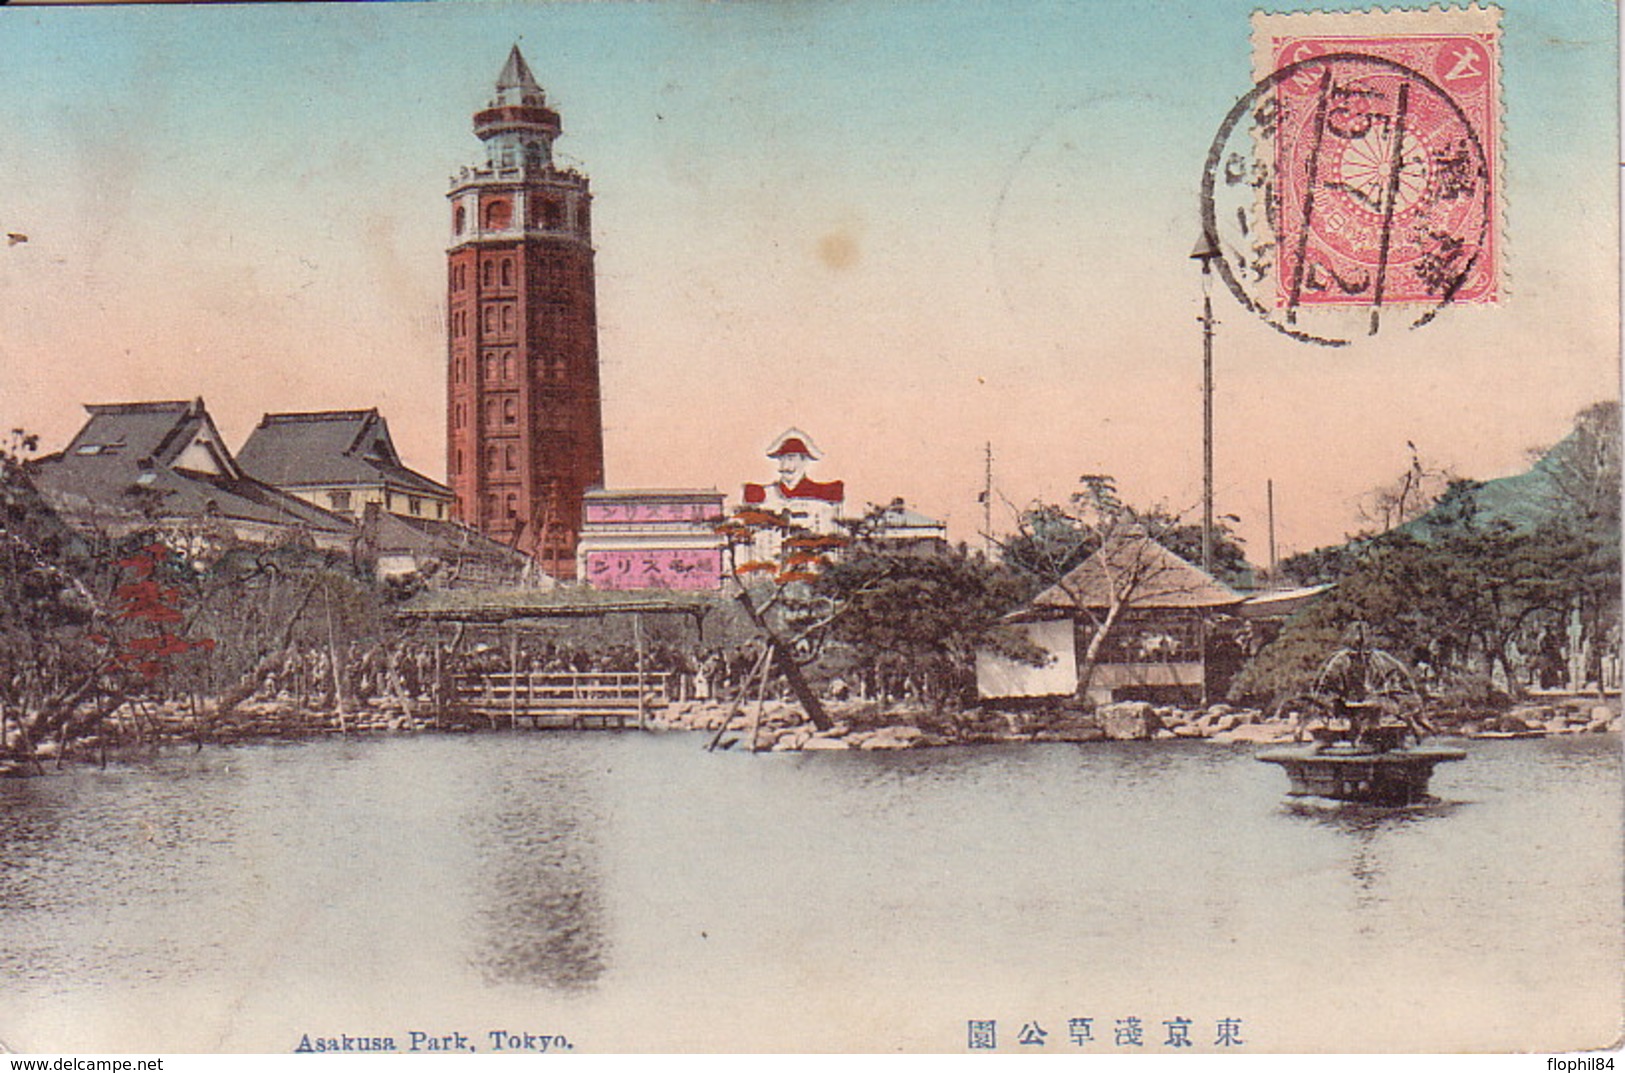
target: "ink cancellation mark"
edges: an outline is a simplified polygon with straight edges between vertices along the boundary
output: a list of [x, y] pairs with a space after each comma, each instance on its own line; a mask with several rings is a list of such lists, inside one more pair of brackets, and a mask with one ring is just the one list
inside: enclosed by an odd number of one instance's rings
[[1405, 33], [1387, 37], [1275, 35], [1269, 38], [1269, 72], [1230, 110], [1213, 141], [1203, 173], [1201, 209], [1206, 236], [1220, 252], [1217, 269], [1237, 300], [1283, 333], [1306, 342], [1338, 346], [1377, 332], [1390, 320], [1415, 329], [1429, 323], [1449, 304], [1497, 304], [1501, 291], [1498, 215], [1498, 37], [1494, 31], [1458, 34]]

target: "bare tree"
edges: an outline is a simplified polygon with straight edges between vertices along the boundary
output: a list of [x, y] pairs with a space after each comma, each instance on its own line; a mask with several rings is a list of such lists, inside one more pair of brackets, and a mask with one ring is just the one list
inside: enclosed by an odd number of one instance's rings
[[1405, 441], [1411, 459], [1405, 471], [1395, 479], [1366, 493], [1359, 504], [1359, 516], [1377, 533], [1386, 532], [1421, 516], [1437, 504], [1458, 477], [1451, 467], [1424, 463], [1416, 444], [1411, 441]]

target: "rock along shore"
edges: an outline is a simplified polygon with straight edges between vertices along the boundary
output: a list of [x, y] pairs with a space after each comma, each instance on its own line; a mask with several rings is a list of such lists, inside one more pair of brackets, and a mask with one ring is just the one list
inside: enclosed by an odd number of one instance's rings
[[[1106, 704], [1092, 711], [976, 709], [938, 716], [915, 708], [886, 708], [870, 703], [829, 704], [828, 710], [834, 724], [829, 731], [816, 731], [792, 703], [768, 701], [757, 716], [754, 704], [739, 712], [730, 705], [702, 702], [676, 703], [659, 710], [650, 723], [656, 729], [716, 732], [727, 722], [719, 741], [733, 747], [775, 752], [853, 749], [884, 750], [1005, 742], [1055, 742], [1195, 740], [1273, 744], [1293, 741], [1297, 729], [1290, 719], [1273, 719], [1261, 710], [1218, 704], [1195, 710], [1137, 702]], [[1505, 737], [1619, 731], [1621, 719], [1618, 707], [1583, 698], [1578, 703], [1519, 708], [1502, 715], [1453, 722], [1446, 732], [1470, 736]]]
[[[937, 714], [912, 706], [884, 706], [871, 702], [831, 702], [826, 706], [834, 724], [829, 731], [817, 731], [794, 704], [777, 700], [738, 709], [733, 703], [686, 701], [651, 709], [645, 726], [652, 731], [708, 732], [713, 736], [727, 723], [717, 741], [728, 748], [766, 752], [862, 750], [871, 751], [998, 743], [1198, 740], [1220, 743], [1276, 744], [1293, 741], [1296, 727], [1259, 710], [1220, 704], [1197, 710], [1125, 701], [1084, 712], [1065, 708], [1014, 710], [984, 708]], [[490, 730], [487, 719], [460, 720], [437, 714], [425, 703], [374, 702], [343, 712], [312, 710], [281, 699], [245, 702], [223, 721], [186, 704], [145, 704], [139, 710], [120, 709], [96, 737], [70, 742], [67, 759], [89, 761], [136, 746], [170, 743], [227, 744], [259, 740], [301, 740], [337, 734], [404, 734]], [[1441, 733], [1471, 737], [1503, 738], [1621, 731], [1619, 700], [1601, 704], [1596, 698], [1570, 697], [1487, 715], [1463, 713], [1440, 726]], [[27, 772], [59, 757], [57, 742], [41, 742], [31, 758], [0, 757], [0, 774]]]

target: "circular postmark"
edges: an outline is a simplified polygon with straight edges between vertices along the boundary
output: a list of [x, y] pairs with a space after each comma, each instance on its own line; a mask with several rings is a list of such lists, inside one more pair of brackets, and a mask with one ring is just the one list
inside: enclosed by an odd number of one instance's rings
[[1279, 331], [1301, 341], [1338, 346], [1379, 332], [1387, 321], [1413, 328], [1428, 324], [1449, 304], [1495, 300], [1493, 170], [1480, 132], [1459, 102], [1429, 75], [1382, 56], [1306, 48], [1251, 89], [1227, 114], [1210, 148], [1201, 183], [1201, 219], [1214, 267], [1238, 300]]

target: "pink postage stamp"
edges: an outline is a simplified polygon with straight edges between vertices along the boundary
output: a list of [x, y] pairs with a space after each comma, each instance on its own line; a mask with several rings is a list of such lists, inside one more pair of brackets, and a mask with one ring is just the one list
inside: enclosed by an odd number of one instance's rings
[[1498, 11], [1477, 8], [1394, 12], [1254, 14], [1253, 91], [1233, 112], [1215, 147], [1213, 183], [1230, 186], [1237, 201], [1215, 217], [1217, 245], [1234, 255], [1227, 277], [1246, 303], [1288, 334], [1328, 344], [1379, 331], [1387, 310], [1414, 327], [1428, 322], [1447, 304], [1494, 305], [1502, 298], [1502, 241], [1497, 208], [1500, 196], [1500, 40]]

